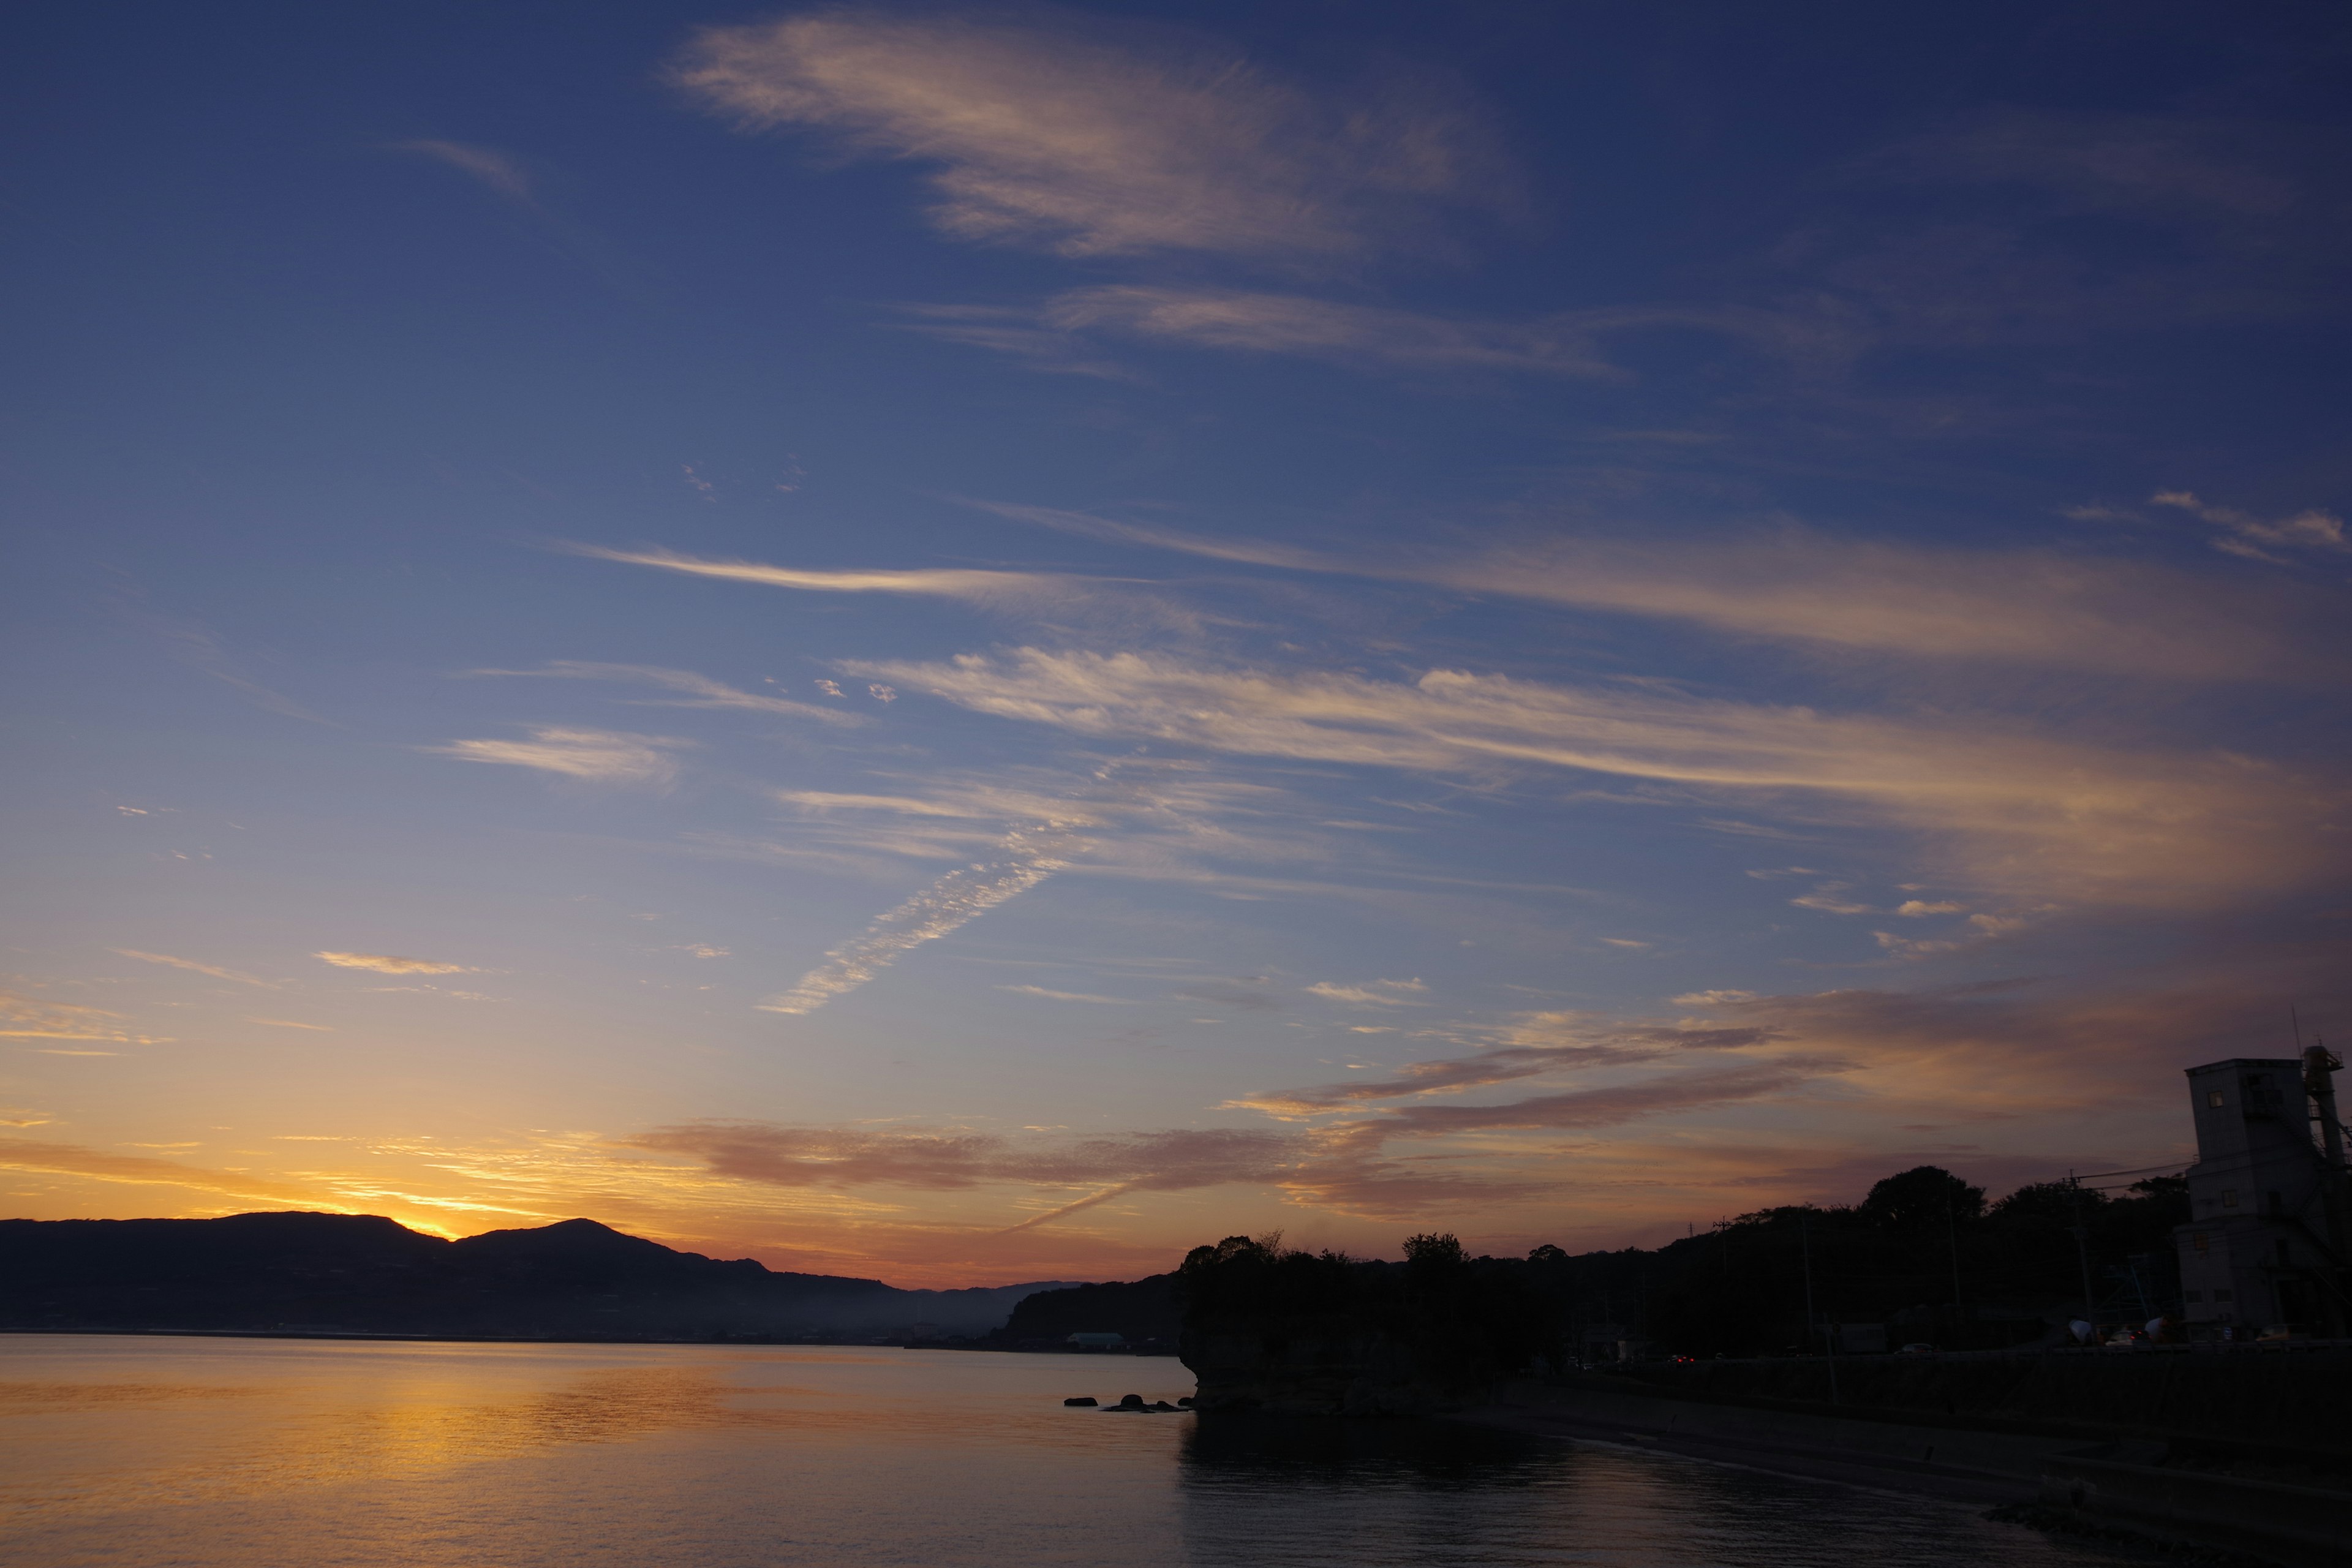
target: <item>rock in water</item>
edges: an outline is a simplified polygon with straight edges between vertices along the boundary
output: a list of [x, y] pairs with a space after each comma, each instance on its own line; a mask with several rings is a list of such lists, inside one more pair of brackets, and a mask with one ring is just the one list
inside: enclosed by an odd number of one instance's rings
[[1094, 1407], [1098, 1404], [1097, 1400], [1092, 1396], [1077, 1396], [1065, 1399], [1063, 1403], [1067, 1407]]

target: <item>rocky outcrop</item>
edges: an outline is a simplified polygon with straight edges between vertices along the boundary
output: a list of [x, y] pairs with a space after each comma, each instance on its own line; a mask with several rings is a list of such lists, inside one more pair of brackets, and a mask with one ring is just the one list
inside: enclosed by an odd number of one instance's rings
[[1513, 1272], [1465, 1258], [1452, 1237], [1412, 1237], [1403, 1265], [1355, 1261], [1335, 1254], [1309, 1255], [1237, 1237], [1190, 1254], [1177, 1281], [1186, 1311], [1179, 1352], [1197, 1381], [1196, 1406], [1206, 1413], [1253, 1410], [1270, 1414], [1370, 1417], [1439, 1414], [1483, 1403], [1495, 1384], [1543, 1348], [1546, 1316]]
[[1186, 1335], [1181, 1353], [1197, 1379], [1196, 1407], [1204, 1411], [1252, 1411], [1282, 1415], [1400, 1416], [1442, 1414], [1483, 1403], [1492, 1381], [1433, 1377], [1411, 1347], [1381, 1331], [1287, 1332], [1231, 1325], [1222, 1331]]

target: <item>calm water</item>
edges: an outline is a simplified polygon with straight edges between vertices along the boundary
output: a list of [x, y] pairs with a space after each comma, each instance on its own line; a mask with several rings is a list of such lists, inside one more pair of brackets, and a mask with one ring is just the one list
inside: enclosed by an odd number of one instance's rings
[[1429, 1425], [1283, 1424], [1196, 1430], [1194, 1417], [1064, 1410], [1066, 1394], [1175, 1399], [1191, 1386], [1174, 1360], [766, 1347], [440, 1345], [0, 1335], [0, 1558], [15, 1568], [580, 1565], [910, 1564], [1318, 1565], [1577, 1563], [1619, 1568], [2109, 1568], [2119, 1560], [1979, 1520], [1971, 1509], [1773, 1479], [1680, 1460]]

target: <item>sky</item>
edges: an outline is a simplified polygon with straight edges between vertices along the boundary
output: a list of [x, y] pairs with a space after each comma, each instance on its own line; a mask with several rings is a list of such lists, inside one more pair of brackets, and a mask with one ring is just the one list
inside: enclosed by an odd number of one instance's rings
[[75, 4], [16, 14], [0, 178], [5, 778], [0, 784], [0, 1210], [30, 1217], [372, 1212], [452, 1237], [584, 1215], [684, 1247], [916, 1286], [1141, 1276], [1235, 1232], [1381, 1257], [1437, 1228], [1484, 1252], [1652, 1245], [1767, 1205], [1853, 1201], [1879, 1175], [1931, 1162], [1991, 1188], [2188, 1157], [2182, 1068], [2352, 1029], [2347, 804], [2352, 21], [2332, 5], [1356, 4], [789, 8], [718, 4]]

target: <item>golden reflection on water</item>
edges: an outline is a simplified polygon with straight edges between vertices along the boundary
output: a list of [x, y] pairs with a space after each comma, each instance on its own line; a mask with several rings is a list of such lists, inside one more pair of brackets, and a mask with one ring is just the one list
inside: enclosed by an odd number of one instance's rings
[[[1064, 1451], [1098, 1448], [1108, 1433], [1086, 1430], [1057, 1407], [978, 1416], [969, 1404], [928, 1389], [919, 1371], [865, 1353], [800, 1350], [704, 1352], [698, 1347], [472, 1346], [251, 1342], [169, 1346], [184, 1360], [215, 1349], [223, 1371], [250, 1373], [250, 1381], [219, 1384], [130, 1380], [121, 1374], [168, 1345], [131, 1340], [69, 1362], [68, 1377], [0, 1381], [7, 1458], [0, 1483], [0, 1526], [93, 1511], [131, 1510], [404, 1478], [506, 1460], [567, 1445], [612, 1445], [683, 1430], [730, 1430], [948, 1445], [1010, 1441]], [[598, 1364], [651, 1357], [655, 1364]]]
[[1951, 1506], [1877, 1497], [1663, 1458], [1423, 1423], [1213, 1423], [1063, 1407], [1062, 1395], [1175, 1397], [1190, 1382], [1173, 1361], [763, 1347], [446, 1344], [0, 1335], [0, 1555], [16, 1568], [2090, 1568], [2092, 1557]]
[[250, 1387], [149, 1384], [99, 1384], [11, 1381], [0, 1382], [0, 1420], [30, 1409], [91, 1408], [180, 1401], [252, 1397], [262, 1391]]

